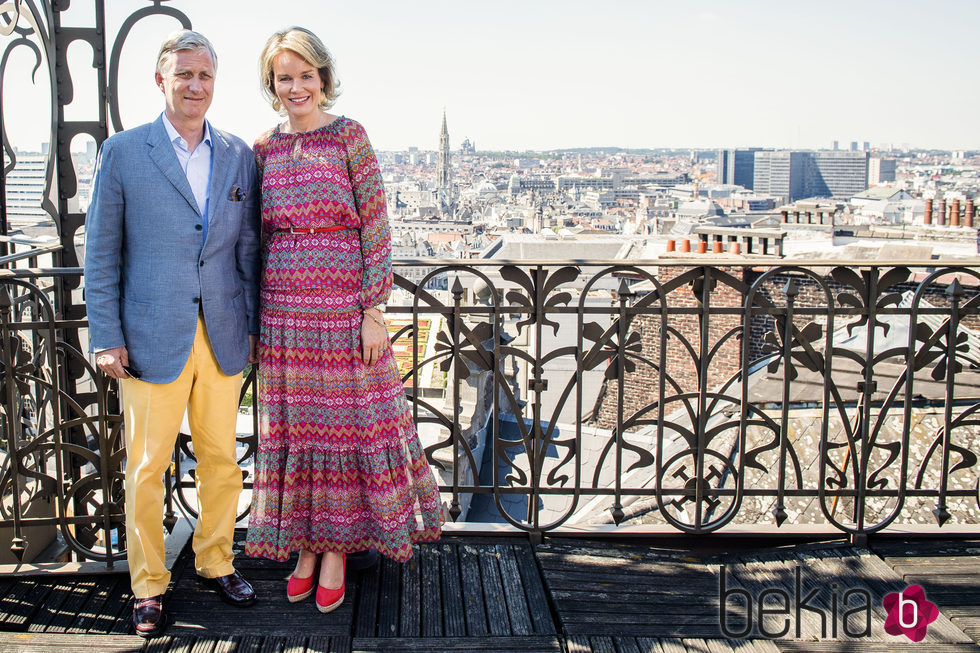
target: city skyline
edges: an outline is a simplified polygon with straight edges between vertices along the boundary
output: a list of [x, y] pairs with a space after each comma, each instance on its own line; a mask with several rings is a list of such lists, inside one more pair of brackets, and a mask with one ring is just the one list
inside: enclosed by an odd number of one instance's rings
[[[824, 3], [802, 6], [759, 0], [738, 3], [702, 2], [695, 8], [660, 2], [623, 2], [598, 11], [583, 2], [495, 3], [492, 12], [449, 3], [373, 3], [356, 6], [338, 3], [287, 2], [270, 17], [266, 6], [254, 0], [207, 4], [176, 0], [166, 4], [182, 10], [217, 47], [219, 62], [215, 99], [208, 117], [217, 125], [250, 141], [279, 118], [260, 97], [257, 78], [258, 52], [271, 31], [297, 23], [320, 34], [336, 58], [342, 93], [334, 111], [363, 122], [378, 150], [435, 149], [442, 112], [445, 107], [454, 150], [467, 137], [481, 150], [545, 150], [580, 147], [687, 148], [774, 147], [828, 149], [836, 139], [845, 149], [851, 141], [926, 149], [968, 150], [980, 148], [980, 133], [969, 116], [980, 94], [961, 74], [979, 60], [961, 28], [980, 19], [980, 3], [949, 0], [923, 5], [913, 2]], [[138, 22], [126, 43], [120, 67], [120, 106], [125, 127], [151, 120], [162, 110], [162, 98], [151, 77], [158, 44], [178, 24], [171, 18], [155, 17]], [[14, 91], [17, 102], [4, 101], [4, 120], [14, 145], [26, 149], [45, 139], [47, 120], [33, 109], [47, 104], [46, 80], [36, 87], [29, 83], [30, 52], [21, 47], [10, 57], [3, 92]], [[82, 43], [70, 48], [76, 98], [65, 114], [95, 102], [93, 76]], [[113, 35], [135, 4], [109, 1], [106, 8], [109, 33]], [[64, 26], [89, 25], [91, 9], [76, 2], [63, 16]]]

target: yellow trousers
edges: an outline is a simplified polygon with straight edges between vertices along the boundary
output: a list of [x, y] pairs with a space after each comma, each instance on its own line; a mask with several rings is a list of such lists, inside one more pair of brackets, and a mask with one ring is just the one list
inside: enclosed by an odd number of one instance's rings
[[177, 435], [186, 409], [189, 419], [193, 448], [197, 462], [195, 479], [200, 512], [193, 538], [196, 573], [209, 579], [234, 573], [232, 544], [238, 501], [242, 486], [242, 477], [235, 450], [236, 421], [241, 383], [241, 375], [226, 376], [218, 365], [211, 348], [203, 318], [199, 317], [194, 343], [186, 365], [177, 379], [169, 384], [155, 384], [133, 379], [121, 380], [127, 452], [125, 489], [127, 549], [133, 594], [137, 599], [164, 594], [170, 581], [170, 574], [165, 565], [163, 517], [164, 501], [163, 475], [171, 462]]

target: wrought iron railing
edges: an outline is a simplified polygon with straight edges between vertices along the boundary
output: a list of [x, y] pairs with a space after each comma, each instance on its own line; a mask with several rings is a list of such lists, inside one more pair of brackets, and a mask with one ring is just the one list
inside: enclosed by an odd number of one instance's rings
[[[980, 265], [931, 267], [901, 262], [865, 266], [820, 262], [824, 269], [784, 262], [720, 260], [708, 265], [680, 261], [456, 262], [423, 260], [399, 262], [395, 300], [389, 307], [395, 349], [427, 454], [438, 475], [449, 520], [495, 522], [538, 535], [572, 526], [584, 532], [625, 524], [704, 534], [737, 525], [763, 534], [784, 524], [817, 524], [859, 537], [899, 524], [914, 529], [927, 522], [977, 524], [977, 454], [980, 449], [980, 338]], [[78, 269], [0, 272], [0, 391], [5, 459], [0, 470], [0, 527], [9, 529], [11, 550], [24, 552], [27, 527], [53, 526], [78, 557], [110, 563], [124, 554], [123, 445], [115, 389], [70, 342], [85, 339], [85, 321], [61, 320], [40, 280], [80, 274]], [[181, 512], [194, 516], [191, 449], [185, 435], [180, 440], [166, 505], [170, 526]], [[258, 438], [254, 411], [240, 437], [242, 464], [248, 469]], [[65, 390], [66, 369], [83, 368], [76, 391]], [[53, 507], [47, 515], [31, 516], [27, 508], [42, 501]], [[243, 383], [243, 398], [253, 393], [251, 374]]]
[[[860, 537], [901, 523], [978, 523], [976, 410], [980, 402], [977, 343], [978, 261], [943, 267], [937, 262], [777, 261], [703, 258], [689, 261], [399, 261], [399, 292], [392, 306], [393, 339], [426, 452], [438, 474], [451, 521], [496, 521], [536, 535], [571, 527], [598, 531], [619, 523], [703, 534], [740, 525], [760, 533], [784, 524], [816, 523]], [[94, 0], [91, 25], [62, 25], [66, 2], [14, 0], [0, 6], [0, 85], [5, 84], [13, 51], [33, 54], [27, 75], [46, 76], [52, 99], [39, 209], [49, 217], [59, 242], [47, 251], [15, 252], [0, 238], [0, 266], [37, 265], [49, 255], [52, 270], [0, 270], [0, 448], [0, 549], [7, 543], [17, 559], [31, 559], [48, 539], [58, 536], [78, 558], [111, 563], [125, 554], [123, 461], [125, 454], [114, 384], [97, 373], [85, 353], [86, 325], [75, 241], [86, 216], [75, 207], [80, 179], [70, 154], [75, 139], [89, 137], [98, 145], [123, 126], [118, 101], [120, 55], [133, 26], [149, 16], [168, 16], [177, 27], [192, 24], [186, 15], [159, 0], [136, 5], [114, 34], [107, 33], [103, 0]], [[180, 512], [195, 515], [188, 437], [181, 437], [167, 486], [166, 524], [172, 528]], [[73, 106], [74, 121], [65, 118], [65, 107], [75, 101], [68, 48], [75, 43], [91, 48], [97, 100], [89, 106]], [[0, 98], [0, 128], [5, 158], [0, 185], [0, 236], [8, 235], [7, 178], [18, 162], [5, 122]], [[257, 419], [244, 417], [240, 453], [246, 470], [255, 451]], [[254, 376], [243, 382], [244, 403], [254, 402]]]

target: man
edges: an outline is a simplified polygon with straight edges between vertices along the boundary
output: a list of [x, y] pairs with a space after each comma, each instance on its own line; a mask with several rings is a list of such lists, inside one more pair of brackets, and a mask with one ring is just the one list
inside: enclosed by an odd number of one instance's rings
[[186, 409], [197, 463], [195, 479], [201, 509], [193, 539], [197, 576], [214, 587], [223, 600], [242, 607], [255, 603], [254, 589], [234, 570], [232, 540], [242, 479], [235, 452], [236, 419], [242, 372], [246, 362], [255, 360], [258, 328], [259, 228], [257, 176], [253, 153], [240, 139], [213, 128], [205, 119], [214, 85], [217, 58], [209, 41], [198, 33], [184, 30], [173, 35], [160, 46], [155, 81], [165, 97], [165, 110], [156, 121], [113, 135], [102, 145], [86, 227], [85, 282], [91, 345], [99, 369], [120, 383], [126, 436], [126, 527], [129, 564], [134, 600], [133, 621], [137, 634], [149, 638], [163, 631], [168, 620], [162, 601], [171, 576], [165, 566], [163, 526], [164, 472], [170, 463], [176, 437]]

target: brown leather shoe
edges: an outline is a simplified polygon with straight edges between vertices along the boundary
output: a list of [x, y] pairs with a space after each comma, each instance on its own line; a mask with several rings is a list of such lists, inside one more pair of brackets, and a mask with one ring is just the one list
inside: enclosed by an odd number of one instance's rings
[[152, 638], [162, 633], [167, 624], [167, 617], [163, 607], [162, 594], [151, 597], [140, 599], [134, 599], [134, 607], [132, 620], [136, 634], [145, 638]]
[[256, 601], [256, 597], [253, 587], [236, 571], [231, 574], [213, 579], [198, 576], [199, 580], [216, 591], [222, 600], [234, 606], [245, 607], [253, 605]]

